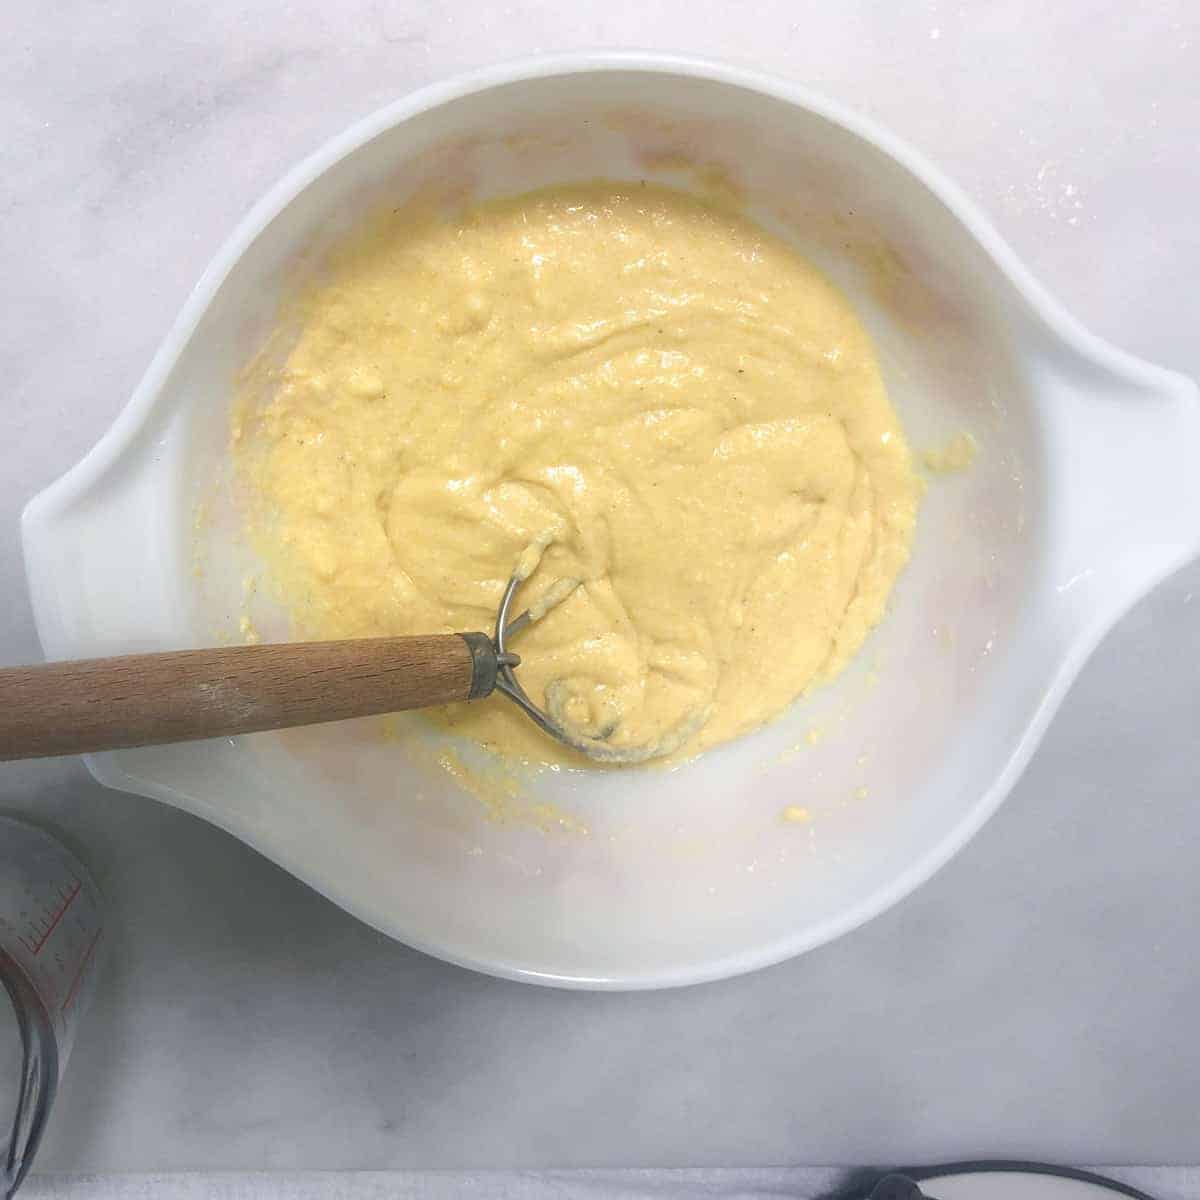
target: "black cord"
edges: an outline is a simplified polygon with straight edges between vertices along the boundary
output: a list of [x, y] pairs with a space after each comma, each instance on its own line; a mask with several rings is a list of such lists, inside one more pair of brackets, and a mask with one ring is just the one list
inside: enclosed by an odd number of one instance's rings
[[1081, 1183], [1093, 1183], [1100, 1187], [1128, 1196], [1132, 1200], [1156, 1200], [1154, 1196], [1119, 1181], [1108, 1178], [1093, 1171], [1082, 1171], [1070, 1166], [1055, 1166], [1049, 1163], [1028, 1163], [1021, 1159], [1003, 1158], [979, 1158], [960, 1163], [946, 1163], [936, 1166], [919, 1166], [902, 1169], [894, 1174], [907, 1176], [918, 1183], [923, 1183], [950, 1175], [979, 1175], [990, 1174], [1053, 1175], [1064, 1180], [1077, 1180]]

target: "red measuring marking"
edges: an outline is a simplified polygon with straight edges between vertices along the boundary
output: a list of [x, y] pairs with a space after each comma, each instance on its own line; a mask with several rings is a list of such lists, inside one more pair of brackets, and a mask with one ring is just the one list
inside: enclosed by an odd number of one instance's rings
[[104, 928], [100, 928], [95, 933], [89, 943], [81, 959], [65, 999], [62, 1004], [60, 1011], [64, 1014], [74, 999], [79, 986], [82, 980], [84, 972], [91, 958]]
[[39, 935], [35, 942], [23, 935], [18, 939], [27, 950], [35, 956], [40, 953], [67, 911], [82, 889], [82, 883], [76, 880], [73, 887], [67, 891], [60, 890], [61, 902], [49, 917], [41, 917], [45, 925], [42, 929], [35, 922], [34, 929]]

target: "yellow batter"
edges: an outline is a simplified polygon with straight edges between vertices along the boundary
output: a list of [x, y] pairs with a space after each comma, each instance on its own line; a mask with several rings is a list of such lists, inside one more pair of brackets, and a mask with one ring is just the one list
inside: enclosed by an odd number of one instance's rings
[[[519, 561], [531, 571], [522, 606], [557, 588], [570, 594], [522, 638], [520, 678], [536, 700], [550, 699], [581, 733], [605, 734], [616, 748], [660, 747], [686, 757], [754, 728], [843, 667], [881, 617], [892, 585], [908, 557], [919, 493], [905, 438], [884, 390], [870, 342], [843, 295], [793, 251], [750, 221], [663, 188], [597, 184], [539, 192], [478, 208], [450, 220], [400, 211], [371, 226], [335, 256], [322, 283], [300, 300], [300, 334], [266, 401], [243, 406], [234, 422], [235, 451], [250, 496], [254, 537], [300, 637], [346, 637], [489, 628], [505, 582]], [[499, 751], [542, 763], [578, 762], [499, 697], [446, 711], [440, 719]]]

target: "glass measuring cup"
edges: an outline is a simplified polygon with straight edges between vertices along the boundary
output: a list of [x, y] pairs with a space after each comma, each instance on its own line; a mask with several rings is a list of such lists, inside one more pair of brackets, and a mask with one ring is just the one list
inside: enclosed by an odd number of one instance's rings
[[26, 1175], [38, 1147], [82, 1015], [90, 1000], [103, 932], [103, 899], [88, 871], [61, 843], [40, 829], [16, 819], [0, 816], [0, 977], [11, 1005], [11, 1015], [0, 1001], [0, 1140], [0, 1174], [0, 1193], [8, 1200]]

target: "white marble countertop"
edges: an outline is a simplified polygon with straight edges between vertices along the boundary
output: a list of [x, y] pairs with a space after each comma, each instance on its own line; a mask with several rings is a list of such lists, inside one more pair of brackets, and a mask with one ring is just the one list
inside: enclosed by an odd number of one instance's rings
[[[860, 1195], [872, 1185], [860, 1173], [829, 1167], [743, 1167], [739, 1168], [583, 1168], [524, 1171], [435, 1170], [230, 1172], [226, 1171], [78, 1174], [44, 1173], [31, 1178], [21, 1193], [22, 1200], [461, 1200], [563, 1200], [568, 1196], [589, 1200], [748, 1200], [783, 1197], [793, 1200], [828, 1200], [830, 1196]], [[1200, 1195], [1200, 1171], [1196, 1167], [1104, 1167], [1102, 1173], [1114, 1182], [1138, 1189], [1160, 1200], [1196, 1200]], [[1015, 1198], [1029, 1193], [1015, 1191], [1009, 1176], [1007, 1192]], [[1071, 1191], [1071, 1196], [1087, 1200], [1096, 1193]], [[1119, 1194], [1100, 1193], [1102, 1200], [1120, 1200]]]
[[[965, 852], [919, 893], [860, 931], [807, 957], [743, 979], [668, 994], [565, 994], [496, 981], [446, 966], [383, 939], [217, 830], [147, 800], [102, 791], [70, 760], [0, 768], [0, 809], [38, 811], [76, 838], [112, 900], [114, 934], [100, 989], [72, 1062], [39, 1165], [63, 1171], [831, 1163], [1017, 1154], [1078, 1161], [1167, 1163], [1200, 1160], [1200, 869], [1200, 567], [1188, 568], [1140, 605], [1099, 648], [1011, 799]], [[1149, 358], [1200, 376], [1196, 291], [1200, 276], [1200, 15], [1193, 0], [1001, 4], [688, 0], [589, 3], [325, 0], [47, 0], [6, 10], [0, 47], [0, 263], [3, 281], [0, 518], [0, 661], [37, 657], [19, 554], [17, 519], [23, 501], [74, 462], [114, 419], [205, 263], [245, 209], [290, 164], [358, 116], [424, 82], [505, 56], [538, 50], [638, 45], [730, 58], [788, 75], [873, 115], [925, 150], [983, 204], [1036, 273], [1102, 336]]]

